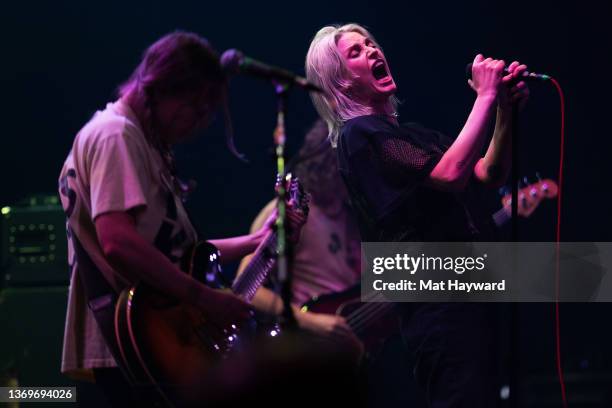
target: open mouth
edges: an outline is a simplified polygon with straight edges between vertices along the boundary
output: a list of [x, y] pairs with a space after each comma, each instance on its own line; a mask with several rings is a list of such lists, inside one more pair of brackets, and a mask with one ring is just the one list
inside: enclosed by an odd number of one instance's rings
[[373, 76], [377, 81], [381, 81], [383, 79], [387, 78], [389, 75], [385, 62], [382, 60], [378, 60], [373, 64], [372, 68], [372, 72]]

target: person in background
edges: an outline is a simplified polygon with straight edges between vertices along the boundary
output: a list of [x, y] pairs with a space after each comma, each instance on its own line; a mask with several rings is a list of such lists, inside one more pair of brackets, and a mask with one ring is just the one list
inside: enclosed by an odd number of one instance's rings
[[[353, 338], [353, 333], [343, 317], [337, 315], [301, 311], [302, 305], [315, 296], [346, 290], [359, 282], [360, 276], [360, 240], [359, 233], [350, 205], [347, 192], [338, 172], [336, 156], [327, 139], [327, 126], [319, 118], [311, 127], [297, 156], [293, 172], [311, 197], [308, 218], [302, 229], [299, 241], [294, 249], [292, 268], [292, 291], [293, 311], [299, 326], [308, 331], [327, 338], [334, 338], [339, 340]], [[256, 293], [252, 303], [258, 309], [264, 312], [275, 314], [282, 314], [283, 304], [280, 296], [267, 287], [261, 287]], [[251, 232], [259, 231], [276, 207], [276, 200], [271, 200], [257, 215], [251, 227]], [[252, 256], [247, 256], [242, 261], [237, 274], [242, 273]]]

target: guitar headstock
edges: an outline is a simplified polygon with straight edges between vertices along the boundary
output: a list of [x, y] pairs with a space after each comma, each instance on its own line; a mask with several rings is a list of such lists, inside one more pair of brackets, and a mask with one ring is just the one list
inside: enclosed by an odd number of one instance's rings
[[[552, 179], [542, 179], [537, 182], [529, 185], [520, 189], [518, 193], [518, 197], [519, 201], [517, 211], [519, 216], [528, 217], [532, 214], [543, 199], [550, 199], [556, 197], [558, 193], [558, 186]], [[511, 194], [506, 194], [502, 199], [502, 204], [506, 210], [511, 208], [512, 196]]]
[[300, 212], [307, 216], [309, 211], [309, 204], [310, 196], [305, 192], [303, 187], [298, 178], [293, 176], [291, 173], [287, 173], [283, 181], [280, 175], [277, 176], [276, 189], [278, 190], [282, 185], [286, 192], [286, 204], [292, 203], [290, 211]]

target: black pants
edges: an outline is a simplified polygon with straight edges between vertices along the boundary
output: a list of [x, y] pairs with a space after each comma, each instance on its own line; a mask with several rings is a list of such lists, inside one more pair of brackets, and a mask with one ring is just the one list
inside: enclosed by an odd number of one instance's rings
[[414, 371], [415, 379], [423, 392], [429, 408], [490, 408], [496, 406], [498, 385], [495, 352], [494, 332], [492, 322], [492, 305], [472, 303], [432, 303], [421, 305], [404, 319], [402, 331], [406, 343], [413, 356], [415, 362]]

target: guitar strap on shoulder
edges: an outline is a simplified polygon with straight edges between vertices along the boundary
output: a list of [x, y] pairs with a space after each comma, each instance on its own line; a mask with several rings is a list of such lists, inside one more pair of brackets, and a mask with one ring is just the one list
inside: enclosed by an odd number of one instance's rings
[[123, 364], [119, 350], [115, 334], [114, 318], [115, 314], [115, 306], [117, 302], [117, 295], [115, 291], [104, 277], [102, 273], [92, 260], [81, 244], [75, 234], [71, 235], [77, 261], [77, 270], [78, 276], [84, 288], [89, 308], [93, 314], [102, 334], [107, 346], [126, 379], [131, 382], [130, 378]]

